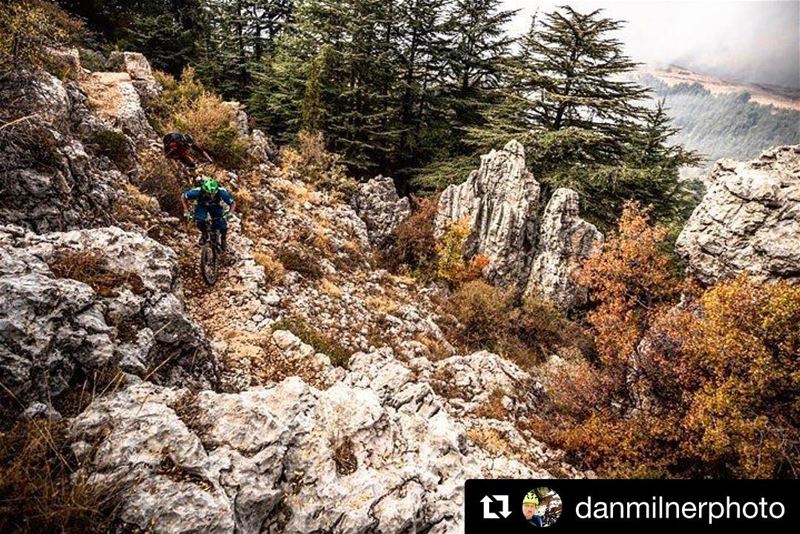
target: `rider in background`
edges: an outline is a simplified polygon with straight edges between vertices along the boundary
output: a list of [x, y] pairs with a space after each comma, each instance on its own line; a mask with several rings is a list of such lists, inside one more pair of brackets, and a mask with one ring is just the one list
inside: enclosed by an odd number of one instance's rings
[[202, 156], [209, 164], [214, 162], [206, 151], [194, 144], [192, 137], [187, 134], [183, 134], [179, 132], [170, 132], [163, 137], [163, 149], [165, 157], [179, 162], [192, 171], [198, 165], [191, 153], [198, 157]]
[[[202, 182], [200, 186], [187, 190], [182, 194], [180, 199], [184, 212], [184, 217], [188, 220], [192, 218], [190, 210], [189, 201], [195, 201], [194, 220], [201, 233], [199, 245], [204, 245], [208, 239], [208, 220], [210, 216], [214, 228], [220, 231], [221, 237], [221, 247], [224, 252], [227, 247], [227, 220], [234, 211], [236, 206], [233, 198], [227, 190], [220, 187], [216, 180], [206, 177]], [[224, 211], [223, 202], [228, 205], [228, 211]]]

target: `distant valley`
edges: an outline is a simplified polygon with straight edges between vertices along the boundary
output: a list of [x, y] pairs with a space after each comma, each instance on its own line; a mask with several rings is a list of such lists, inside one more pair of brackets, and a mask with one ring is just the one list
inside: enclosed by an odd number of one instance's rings
[[775, 145], [800, 143], [800, 89], [761, 84], [753, 84], [724, 80], [693, 71], [676, 65], [671, 65], [665, 68], [644, 67], [638, 70], [635, 76], [636, 81], [652, 89], [654, 100], [664, 100], [674, 124], [682, 130], [675, 137], [675, 141], [701, 153], [706, 159], [706, 168], [718, 159], [725, 157], [744, 160], [754, 157], [764, 149]]

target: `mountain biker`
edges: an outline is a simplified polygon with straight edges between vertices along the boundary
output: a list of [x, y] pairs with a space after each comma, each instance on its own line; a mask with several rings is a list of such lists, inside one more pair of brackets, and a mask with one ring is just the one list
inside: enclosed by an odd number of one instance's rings
[[195, 168], [197, 164], [194, 158], [190, 154], [191, 151], [197, 156], [201, 156], [209, 163], [213, 163], [213, 161], [207, 152], [196, 145], [190, 135], [177, 132], [170, 132], [163, 137], [163, 151], [166, 158], [181, 162], [186, 167], [191, 170]]
[[[208, 239], [208, 218], [211, 218], [213, 227], [221, 232], [221, 248], [224, 252], [227, 247], [227, 220], [234, 211], [236, 207], [234, 199], [226, 189], [220, 187], [218, 181], [205, 176], [200, 186], [185, 191], [179, 198], [184, 211], [184, 217], [188, 220], [193, 217], [201, 234], [199, 245], [204, 245]], [[196, 201], [194, 216], [190, 213], [189, 201]], [[222, 206], [223, 202], [229, 206], [226, 212]]]

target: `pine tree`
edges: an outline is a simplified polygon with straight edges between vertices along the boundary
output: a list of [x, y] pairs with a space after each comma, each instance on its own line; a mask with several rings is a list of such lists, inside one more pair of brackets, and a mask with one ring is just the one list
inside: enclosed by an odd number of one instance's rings
[[449, 138], [449, 117], [446, 100], [441, 83], [446, 75], [449, 42], [446, 33], [448, 0], [408, 0], [400, 3], [400, 16], [397, 54], [398, 72], [394, 85], [398, 111], [399, 137], [392, 161], [394, 175], [402, 192], [407, 192], [410, 169], [432, 161], [441, 150], [443, 141]]
[[393, 94], [393, 85], [397, 77], [396, 61], [398, 9], [390, 3], [379, 0], [304, 0], [298, 3], [291, 28], [278, 43], [274, 59], [261, 77], [251, 101], [272, 124], [285, 128], [280, 137], [286, 139], [297, 133], [313, 115], [326, 136], [330, 148], [341, 155], [352, 172], [367, 175], [386, 165], [397, 143], [398, 133], [394, 118], [397, 114]]
[[442, 31], [447, 44], [444, 52], [445, 64], [438, 80], [439, 92], [445, 112], [440, 115], [447, 123], [443, 126], [436, 122], [437, 128], [430, 132], [438, 145], [437, 159], [422, 169], [414, 169], [413, 189], [430, 191], [464, 179], [464, 171], [474, 163], [474, 148], [463, 141], [471, 128], [482, 128], [486, 121], [485, 112], [497, 103], [502, 76], [502, 68], [514, 40], [505, 34], [504, 27], [514, 15], [515, 11], [503, 10], [501, 0], [455, 0], [449, 3], [447, 20]]
[[447, 38], [451, 42], [447, 63], [448, 69], [447, 90], [453, 110], [455, 137], [460, 137], [466, 127], [484, 123], [480, 114], [484, 106], [492, 101], [492, 91], [498, 88], [500, 76], [500, 67], [514, 39], [505, 34], [504, 26], [515, 16], [516, 11], [501, 9], [502, 0], [455, 0], [447, 24]]
[[654, 205], [654, 214], [660, 219], [673, 219], [685, 213], [689, 197], [678, 180], [679, 167], [694, 161], [695, 156], [681, 147], [668, 145], [668, 138], [675, 133], [662, 109], [651, 112], [646, 105], [648, 90], [627, 79], [636, 65], [624, 54], [621, 43], [611, 36], [623, 23], [604, 17], [600, 9], [583, 15], [568, 6], [533, 21], [530, 31], [520, 39], [518, 51], [503, 67], [503, 101], [484, 112], [486, 126], [470, 128], [467, 141], [480, 152], [499, 146], [511, 138], [517, 138], [526, 146], [529, 165], [537, 177], [548, 188], [567, 186], [582, 192], [587, 215], [603, 227], [613, 223], [627, 198]]

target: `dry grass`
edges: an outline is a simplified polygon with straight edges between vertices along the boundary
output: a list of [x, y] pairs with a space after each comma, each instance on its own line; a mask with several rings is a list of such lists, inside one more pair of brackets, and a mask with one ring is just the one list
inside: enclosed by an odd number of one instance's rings
[[109, 487], [88, 484], [68, 446], [66, 434], [67, 421], [53, 422], [42, 420], [20, 422], [9, 431], [0, 435], [0, 506], [0, 532], [21, 532], [100, 533], [109, 532], [120, 526], [116, 524], [115, 517], [123, 488], [118, 485]]
[[255, 262], [264, 269], [265, 276], [268, 283], [272, 284], [280, 280], [284, 275], [286, 270], [282, 262], [268, 253], [264, 252], [255, 252], [253, 255]]
[[321, 291], [327, 295], [336, 299], [340, 299], [343, 293], [341, 288], [331, 281], [324, 277], [320, 282], [319, 287]]
[[415, 340], [423, 344], [429, 350], [429, 359], [432, 361], [439, 361], [453, 355], [451, 351], [443, 343], [432, 338], [424, 334], [419, 333], [415, 336]]
[[277, 258], [280, 263], [288, 270], [297, 272], [306, 278], [312, 280], [319, 280], [325, 275], [317, 261], [312, 257], [303, 251], [290, 248], [285, 248], [279, 251]]
[[397, 302], [385, 295], [374, 295], [366, 298], [366, 303], [369, 308], [374, 311], [385, 314], [394, 315], [399, 311], [401, 304]]
[[141, 295], [145, 293], [145, 288], [141, 277], [136, 273], [112, 270], [98, 253], [91, 251], [65, 251], [50, 260], [49, 265], [51, 270], [56, 277], [76, 280], [91, 286], [101, 297], [113, 297], [117, 296], [116, 290], [122, 286], [128, 287], [134, 294]]
[[430, 384], [435, 393], [445, 398], [450, 399], [459, 398], [464, 399], [464, 392], [455, 385], [454, 375], [450, 369], [445, 367], [441, 367], [435, 371], [431, 377]]
[[508, 417], [508, 413], [502, 403], [502, 400], [506, 393], [500, 388], [496, 388], [491, 391], [488, 399], [478, 407], [474, 414], [477, 417], [487, 418], [499, 420], [504, 420]]

